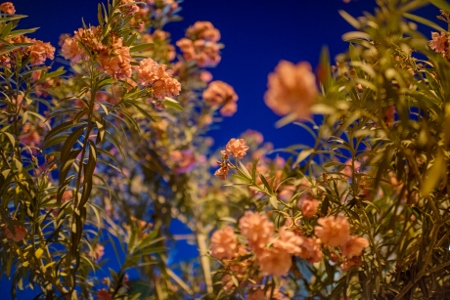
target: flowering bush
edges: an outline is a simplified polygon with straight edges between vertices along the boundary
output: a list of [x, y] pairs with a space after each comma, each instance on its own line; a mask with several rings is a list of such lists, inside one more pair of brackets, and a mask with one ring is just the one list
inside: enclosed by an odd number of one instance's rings
[[[273, 147], [252, 129], [229, 141], [221, 150], [211, 154], [212, 139], [206, 135], [212, 123], [236, 113], [238, 96], [229, 84], [213, 78], [206, 68], [217, 66], [221, 59], [220, 32], [208, 21], [197, 22], [187, 29], [185, 37], [173, 44], [163, 25], [178, 19], [179, 0], [113, 1], [98, 7], [98, 26], [85, 26], [61, 37], [58, 50], [48, 43], [25, 36], [37, 29], [16, 29], [24, 15], [17, 14], [12, 2], [0, 3], [0, 70], [1, 74], [0, 123], [0, 262], [2, 274], [12, 281], [12, 297], [27, 287], [38, 291], [35, 299], [446, 299], [450, 292], [448, 189], [450, 107], [446, 100], [450, 91], [449, 32], [437, 24], [410, 12], [430, 2], [443, 11], [439, 19], [450, 24], [450, 7], [445, 1], [381, 0], [377, 12], [356, 19], [344, 12], [340, 14], [357, 30], [343, 35], [349, 43], [349, 52], [339, 55], [332, 66], [325, 48], [315, 74], [309, 62], [294, 64], [283, 60], [269, 76], [265, 103], [277, 114], [284, 116], [277, 124], [283, 126], [293, 122], [307, 130], [315, 139], [315, 145], [297, 145], [284, 149], [291, 157], [270, 156]], [[181, 239], [198, 246], [198, 258], [174, 262], [173, 254]], [[107, 248], [113, 248], [120, 263], [119, 269], [106, 270]], [[419, 33], [411, 20], [434, 28], [430, 41]], [[57, 54], [65, 58], [66, 65], [55, 70], [51, 62]], [[174, 234], [171, 227], [176, 223], [187, 227], [189, 234]], [[128, 270], [138, 271], [139, 279], [128, 278]], [[322, 116], [318, 125], [312, 118], [313, 114]]]

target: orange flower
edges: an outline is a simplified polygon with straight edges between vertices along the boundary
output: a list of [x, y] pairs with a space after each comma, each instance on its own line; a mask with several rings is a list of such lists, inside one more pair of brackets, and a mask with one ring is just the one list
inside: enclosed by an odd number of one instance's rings
[[320, 238], [323, 243], [329, 245], [333, 247], [345, 245], [348, 240], [350, 236], [350, 226], [348, 220], [342, 215], [338, 215], [337, 217], [331, 216], [324, 218], [319, 218], [318, 221], [319, 226], [315, 226], [315, 232], [316, 236]]
[[271, 238], [274, 232], [274, 224], [267, 219], [267, 217], [251, 211], [246, 211], [244, 215], [239, 222], [239, 227], [242, 235], [247, 238], [248, 244], [250, 249], [257, 253], [260, 252], [264, 248]]
[[302, 202], [301, 209], [302, 207], [302, 213], [304, 217], [310, 218], [314, 216], [317, 212], [317, 209], [319, 205], [319, 202], [315, 199], [304, 199]]
[[172, 70], [166, 70], [166, 65], [160, 65], [150, 58], [146, 58], [140, 62], [139, 67], [137, 71], [137, 75], [139, 79], [139, 83], [144, 86], [148, 85], [152, 85], [153, 91], [153, 96], [159, 100], [164, 101], [166, 97], [172, 97], [178, 95], [181, 89], [180, 83], [174, 78], [172, 78]]
[[290, 254], [285, 250], [277, 247], [273, 247], [269, 249], [266, 249], [258, 255], [258, 261], [261, 271], [263, 275], [286, 276], [288, 273], [292, 265], [292, 258]]
[[355, 236], [351, 236], [348, 240], [342, 247], [342, 252], [343, 256], [350, 258], [354, 256], [360, 256], [365, 248], [369, 246], [369, 243], [367, 239], [356, 235]]
[[439, 53], [445, 53], [449, 46], [449, 39], [446, 33], [441, 31], [440, 35], [438, 32], [432, 32], [432, 39], [433, 40], [429, 41], [430, 48], [434, 50]]
[[307, 260], [308, 262], [313, 263], [321, 261], [323, 257], [323, 253], [321, 249], [321, 245], [320, 240], [315, 237], [308, 238], [306, 237], [301, 237], [303, 238], [303, 242], [301, 246], [301, 250], [299, 254], [298, 252], [296, 255]]
[[265, 102], [267, 106], [273, 110], [276, 114], [283, 115], [294, 113], [298, 119], [309, 117], [310, 113], [310, 109], [314, 102], [318, 94], [314, 75], [310, 63], [304, 62], [295, 65], [287, 61], [281, 61], [275, 69], [274, 73], [269, 74], [268, 79], [268, 90], [265, 95]]
[[211, 245], [211, 256], [220, 259], [232, 259], [237, 253], [237, 243], [235, 234], [233, 228], [228, 226], [220, 230], [214, 232], [211, 239], [212, 244]]
[[1, 4], [0, 5], [0, 11], [1, 11], [7, 14], [15, 14], [16, 11], [14, 6], [13, 3], [9, 2], [5, 2]]
[[249, 148], [246, 143], [245, 140], [232, 138], [227, 144], [225, 150], [222, 150], [222, 154], [231, 155], [235, 157], [235, 158], [239, 158], [242, 159], [246, 154], [246, 152]]

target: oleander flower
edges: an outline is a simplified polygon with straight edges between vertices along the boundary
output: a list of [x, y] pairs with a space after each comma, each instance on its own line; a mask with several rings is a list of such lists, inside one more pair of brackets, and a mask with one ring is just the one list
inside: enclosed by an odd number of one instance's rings
[[242, 159], [246, 154], [246, 153], [249, 148], [246, 143], [245, 140], [232, 138], [227, 144], [225, 150], [221, 150], [222, 154], [231, 156]]
[[152, 85], [153, 91], [153, 96], [159, 100], [164, 101], [166, 97], [172, 97], [178, 95], [181, 89], [181, 84], [174, 78], [172, 78], [172, 70], [166, 70], [166, 65], [160, 65], [150, 58], [146, 58], [140, 62], [137, 72], [138, 80], [139, 78], [139, 84], [146, 86], [148, 85]]
[[220, 36], [220, 31], [214, 27], [212, 23], [208, 21], [197, 21], [196, 23], [187, 29], [186, 35], [193, 40], [202, 39], [209, 41], [216, 42], [220, 40], [221, 34]]
[[232, 86], [222, 81], [217, 80], [212, 82], [208, 86], [208, 88], [204, 91], [202, 96], [204, 100], [212, 105], [217, 105], [226, 103], [231, 102], [235, 102], [238, 100], [238, 96]]
[[432, 32], [432, 39], [429, 43], [430, 48], [439, 53], [443, 53], [444, 54], [447, 50], [449, 46], [449, 38], [446, 32], [437, 33], [439, 32]]
[[131, 64], [131, 59], [130, 48], [122, 45], [122, 38], [117, 38], [111, 46], [111, 53], [104, 52], [97, 58], [104, 72], [116, 79], [125, 79], [130, 77], [132, 73]]
[[131, 16], [138, 12], [139, 12], [140, 9], [138, 5], [134, 4], [134, 2], [138, 2], [139, 1], [131, 0], [121, 0], [120, 5], [119, 3], [120, 8], [119, 8], [123, 15], [126, 16]]
[[1, 4], [0, 5], [0, 11], [1, 11], [7, 14], [15, 14], [16, 11], [14, 6], [12, 2], [5, 2]]
[[196, 161], [196, 159], [194, 153], [190, 150], [174, 150], [176, 151], [172, 151], [171, 156], [172, 161], [174, 162], [176, 167], [175, 169], [175, 173], [178, 174], [183, 174], [188, 173], [194, 168]]
[[234, 102], [227, 102], [220, 110], [220, 114], [225, 117], [230, 117], [234, 115], [236, 113], [237, 109], [237, 104]]
[[11, 239], [17, 242], [23, 239], [26, 235], [26, 231], [25, 227], [18, 225], [14, 225], [14, 233], [7, 227], [5, 227], [5, 234], [8, 239]]
[[261, 272], [263, 275], [282, 276], [286, 276], [288, 273], [292, 265], [292, 258], [290, 254], [286, 250], [276, 247], [271, 247], [273, 248], [265, 249], [259, 253], [257, 257]]
[[310, 218], [314, 216], [317, 212], [317, 211], [319, 204], [318, 200], [314, 199], [304, 199], [303, 201], [302, 199], [301, 207], [303, 216]]
[[82, 56], [84, 52], [79, 45], [77, 40], [74, 38], [70, 38], [70, 37], [65, 39], [61, 49], [61, 53], [64, 58], [69, 60], [71, 61], [71, 65], [73, 65], [82, 59]]
[[104, 289], [97, 291], [97, 300], [111, 300], [113, 299], [110, 293]]
[[331, 216], [323, 218], [319, 218], [318, 221], [319, 226], [315, 226], [315, 232], [316, 236], [320, 238], [323, 243], [333, 247], [339, 246], [343, 246], [348, 240], [350, 236], [350, 225], [346, 217], [342, 215], [335, 216]]
[[279, 228], [279, 238], [273, 241], [273, 243], [274, 247], [285, 250], [286, 251], [291, 254], [299, 253], [301, 250], [300, 246], [302, 245], [303, 241], [302, 237], [301, 237], [291, 230], [288, 230], [287, 227], [283, 226]]
[[258, 288], [260, 289], [256, 289], [249, 292], [247, 300], [265, 300], [267, 299], [264, 293], [263, 289]]
[[314, 263], [319, 262], [321, 261], [323, 257], [323, 253], [321, 247], [321, 241], [315, 237], [302, 237], [303, 241], [302, 245], [300, 246], [301, 250], [298, 254], [297, 252], [296, 255], [302, 258], [307, 260], [310, 263]]
[[347, 241], [341, 248], [343, 256], [350, 258], [354, 256], [360, 256], [365, 248], [369, 246], [369, 243], [367, 239], [356, 235], [355, 236], [351, 236]]
[[265, 94], [265, 101], [266, 105], [279, 115], [287, 115], [293, 112], [299, 120], [309, 117], [310, 113], [310, 109], [318, 95], [315, 77], [310, 64], [305, 61], [295, 65], [287, 61], [281, 61], [277, 66], [274, 73], [269, 74], [268, 79], [268, 90]]
[[33, 40], [33, 45], [28, 48], [29, 50], [30, 63], [33, 65], [37, 65], [44, 64], [44, 63], [47, 58], [53, 60], [54, 58], [55, 48], [49, 43], [45, 43], [39, 40]]
[[236, 236], [232, 227], [228, 226], [220, 230], [214, 232], [211, 238], [211, 256], [220, 259], [232, 259], [237, 253], [238, 244], [237, 243]]
[[28, 122], [27, 122], [23, 125], [22, 129], [22, 133], [20, 137], [19, 136], [19, 141], [23, 144], [30, 147], [35, 147], [39, 146], [41, 141], [41, 137], [37, 131], [35, 126]]
[[274, 224], [266, 218], [267, 217], [251, 211], [246, 211], [243, 217], [240, 219], [239, 224], [240, 231], [243, 236], [247, 238], [249, 248], [256, 253], [261, 252], [269, 241], [274, 233]]
[[227, 175], [228, 175], [229, 171], [229, 167], [226, 165], [222, 166], [214, 173], [214, 177], [215, 176], [221, 179], [221, 180], [225, 180]]

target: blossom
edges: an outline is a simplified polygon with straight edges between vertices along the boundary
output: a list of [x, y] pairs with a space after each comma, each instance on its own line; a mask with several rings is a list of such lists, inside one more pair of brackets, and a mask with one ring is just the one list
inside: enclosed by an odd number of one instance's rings
[[203, 93], [203, 99], [212, 105], [216, 105], [225, 103], [229, 102], [236, 102], [238, 99], [238, 97], [234, 90], [232, 86], [222, 81], [217, 80], [210, 83], [207, 89]]
[[361, 266], [362, 262], [360, 257], [356, 256], [351, 257], [353, 258], [347, 259], [345, 260], [340, 266], [343, 271], [347, 271], [353, 268], [355, 268]]
[[45, 43], [39, 40], [34, 40], [32, 45], [28, 48], [29, 52], [30, 62], [33, 65], [39, 65], [44, 63], [47, 58], [52, 60], [54, 59], [54, 55], [55, 49], [50, 43]]
[[302, 202], [301, 207], [303, 216], [310, 218], [314, 216], [317, 212], [317, 209], [319, 205], [319, 202], [315, 199], [304, 199]]
[[261, 271], [263, 275], [286, 276], [288, 273], [292, 265], [292, 259], [290, 254], [286, 250], [276, 247], [271, 247], [273, 248], [266, 249], [259, 254], [258, 255], [258, 261]]
[[190, 150], [176, 150], [171, 153], [171, 157], [172, 161], [174, 161], [176, 166], [175, 173], [178, 174], [182, 174], [190, 172], [194, 167], [196, 162], [196, 159], [194, 153]]
[[264, 248], [271, 238], [274, 232], [274, 224], [267, 219], [267, 217], [251, 211], [246, 211], [244, 215], [239, 222], [239, 227], [242, 235], [247, 238], [249, 248], [257, 253], [261, 251]]
[[223, 106], [220, 110], [220, 114], [225, 117], [229, 117], [235, 114], [237, 110], [237, 104], [234, 102], [229, 102]]
[[172, 78], [172, 70], [166, 70], [166, 65], [160, 65], [150, 58], [146, 58], [140, 62], [137, 72], [138, 79], [140, 84], [145, 86], [152, 85], [153, 91], [153, 96], [159, 100], [164, 101], [166, 97], [172, 97], [178, 95], [181, 89], [180, 83], [174, 78]]
[[235, 157], [235, 158], [239, 158], [241, 159], [245, 156], [247, 151], [249, 148], [246, 143], [245, 140], [232, 138], [227, 144], [225, 150], [222, 151], [222, 154], [231, 155]]
[[73, 65], [79, 61], [81, 60], [83, 52], [79, 45], [77, 40], [73, 38], [66, 38], [64, 41], [61, 49], [61, 53], [64, 58], [67, 59], [71, 60], [71, 65]]
[[343, 256], [349, 257], [350, 258], [354, 256], [360, 256], [365, 248], [369, 246], [369, 243], [367, 239], [356, 235], [350, 237], [345, 244], [341, 247]]
[[17, 242], [23, 239], [26, 235], [26, 231], [25, 227], [18, 225], [14, 225], [14, 234], [7, 226], [5, 229], [6, 238], [11, 239]]
[[265, 94], [265, 102], [267, 106], [273, 110], [276, 114], [283, 115], [294, 113], [298, 119], [307, 118], [310, 114], [310, 109], [314, 102], [318, 94], [314, 75], [312, 72], [310, 63], [302, 62], [296, 65], [293, 64], [287, 61], [281, 61], [275, 69], [274, 73], [269, 74], [268, 79], [268, 90]]
[[263, 289], [255, 289], [257, 290], [252, 290], [248, 295], [248, 300], [266, 300], [267, 298], [265, 296]]
[[1, 11], [7, 14], [15, 14], [16, 11], [14, 6], [12, 2], [5, 2], [1, 4], [0, 5], [0, 11]]
[[19, 138], [19, 141], [23, 144], [30, 147], [35, 147], [39, 145], [41, 141], [41, 137], [37, 131], [35, 126], [28, 122], [27, 122], [23, 125], [22, 130], [22, 134]]
[[124, 15], [125, 16], [131, 16], [138, 12], [139, 12], [140, 9], [138, 5], [132, 3], [137, 2], [133, 0], [121, 0], [120, 5], [119, 3], [120, 9], [120, 10]]
[[229, 167], [228, 166], [224, 164], [214, 173], [214, 177], [215, 176], [221, 179], [221, 180], [225, 180], [227, 175], [228, 175], [229, 171]]
[[331, 216], [323, 218], [318, 218], [318, 224], [322, 226], [315, 226], [315, 232], [316, 236], [320, 238], [323, 243], [329, 245], [333, 247], [341, 245], [345, 245], [348, 240], [350, 236], [350, 226], [348, 220], [342, 214], [337, 216]]
[[203, 39], [209, 41], [216, 42], [220, 40], [220, 31], [214, 27], [212, 23], [207, 21], [197, 21], [196, 23], [187, 29], [186, 35], [191, 38], [194, 39]]
[[114, 78], [119, 79], [125, 79], [130, 77], [132, 73], [131, 66], [131, 59], [130, 48], [122, 45], [122, 38], [118, 38], [112, 45], [111, 53], [103, 53], [99, 56], [98, 60], [102, 68], [106, 73]]
[[301, 250], [300, 246], [303, 242], [303, 239], [294, 232], [290, 230], [287, 230], [287, 227], [283, 226], [279, 228], [279, 238], [273, 242], [274, 246], [274, 247], [285, 250], [286, 251], [291, 254], [299, 253]]
[[437, 32], [432, 32], [432, 39], [433, 40], [429, 41], [430, 48], [434, 50], [439, 53], [445, 53], [449, 46], [449, 42], [447, 34], [444, 32], [439, 33]]
[[214, 232], [211, 239], [212, 244], [211, 245], [211, 256], [220, 259], [232, 259], [236, 255], [237, 245], [236, 237], [233, 228], [228, 226], [220, 230]]
[[308, 260], [308, 262], [313, 263], [321, 261], [323, 257], [323, 253], [321, 249], [321, 244], [320, 240], [315, 237], [302, 237], [303, 241], [302, 246], [301, 244], [301, 249], [300, 253], [296, 253], [296, 255], [304, 259]]

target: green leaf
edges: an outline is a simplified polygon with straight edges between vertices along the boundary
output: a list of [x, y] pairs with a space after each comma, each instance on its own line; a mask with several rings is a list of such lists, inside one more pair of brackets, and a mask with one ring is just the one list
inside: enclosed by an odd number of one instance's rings
[[262, 174], [259, 174], [259, 176], [263, 183], [268, 193], [272, 193], [273, 191], [270, 185], [266, 179]]
[[293, 165], [294, 168], [314, 152], [314, 149], [310, 148], [311, 149], [306, 149], [300, 152], [294, 164]]
[[135, 46], [130, 48], [130, 53], [132, 53], [146, 50], [153, 46], [155, 44], [153, 43], [147, 43], [138, 45]]
[[276, 196], [270, 196], [269, 201], [274, 208], [277, 209], [278, 209], [278, 200]]
[[439, 32], [445, 32], [447, 31], [435, 23], [425, 18], [415, 15], [407, 13], [405, 13], [404, 16], [405, 17], [412, 20], [420, 23], [430, 27], [437, 30]]
[[[423, 184], [421, 188], [421, 196], [426, 197], [433, 191], [440, 181], [441, 177], [446, 174], [445, 173], [447, 165], [445, 159], [444, 155], [440, 149], [433, 164], [433, 165], [427, 172]], [[434, 201], [433, 199], [429, 201]]]
[[179, 111], [183, 111], [183, 107], [179, 104], [179, 102], [171, 98], [165, 97], [165, 101], [161, 103], [168, 107], [175, 109]]

